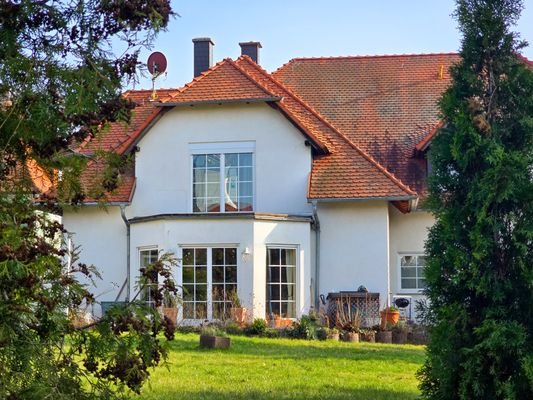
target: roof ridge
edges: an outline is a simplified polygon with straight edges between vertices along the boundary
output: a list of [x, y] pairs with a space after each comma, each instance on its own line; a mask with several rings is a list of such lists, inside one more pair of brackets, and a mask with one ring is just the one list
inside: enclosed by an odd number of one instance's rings
[[[228, 59], [229, 63], [233, 66], [240, 72], [251, 82], [260, 89], [264, 91], [273, 97], [278, 97], [277, 95], [267, 88], [266, 88], [261, 85], [234, 61], [232, 59]], [[245, 55], [240, 57], [248, 57], [249, 59], [249, 56]]]
[[401, 53], [387, 54], [365, 55], [334, 56], [303, 57], [297, 57], [293, 58], [283, 65], [285, 65], [294, 61], [311, 61], [346, 59], [358, 59], [381, 58], [408, 57], [416, 57], [423, 56], [421, 57], [438, 56], [444, 56], [459, 55], [459, 52], [437, 52], [435, 53]]
[[300, 98], [294, 94], [281, 83], [279, 82], [253, 61], [250, 63], [249, 56], [241, 56], [242, 58], [255, 67], [264, 74], [272, 81], [286, 91], [305, 108], [329, 128], [333, 130], [337, 134], [354, 149], [372, 164], [376, 166], [385, 176], [391, 180], [402, 190], [412, 195], [416, 195], [417, 194], [413, 191], [399, 179], [353, 142], [329, 121]]
[[[231, 58], [225, 58], [218, 62], [207, 70], [203, 72], [198, 76], [194, 77], [190, 82], [186, 83], [181, 87], [177, 89], [176, 89], [179, 93], [174, 96], [170, 95], [171, 99], [174, 99], [180, 93], [182, 93], [186, 90], [192, 87], [198, 82], [202, 80], [207, 76], [211, 74], [214, 71], [220, 68], [221, 66], [229, 61], [232, 61]], [[167, 102], [166, 100], [162, 103]]]

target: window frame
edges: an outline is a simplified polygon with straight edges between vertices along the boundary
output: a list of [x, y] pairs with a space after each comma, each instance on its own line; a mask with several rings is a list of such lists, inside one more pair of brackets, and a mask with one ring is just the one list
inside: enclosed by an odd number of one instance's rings
[[[156, 245], [149, 245], [147, 246], [141, 246], [137, 247], [137, 270], [139, 278], [140, 276], [140, 268], [142, 267], [141, 262], [141, 256], [142, 252], [152, 251], [156, 251], [157, 256], [156, 257], [156, 262], [159, 258], [159, 247]], [[156, 290], [159, 286], [159, 276], [157, 276], [158, 280], [158, 281], [153, 284], [156, 285]], [[145, 302], [148, 304], [152, 304], [152, 303], [149, 299]], [[143, 293], [139, 293], [142, 299], [144, 295]], [[149, 288], [144, 288], [147, 289], [151, 289]]]
[[[268, 277], [268, 269], [270, 265], [268, 261], [269, 257], [269, 250], [273, 249], [286, 250], [293, 250], [295, 253], [295, 271], [294, 278], [295, 276], [294, 289], [294, 317], [281, 317], [285, 319], [295, 320], [299, 318], [299, 308], [300, 300], [299, 296], [300, 292], [300, 253], [298, 245], [273, 244], [269, 244], [266, 246], [265, 259], [265, 316], [270, 319], [269, 308], [269, 295], [268, 288], [269, 284]], [[279, 303], [283, 301], [281, 297], [281, 290]], [[281, 288], [282, 282], [280, 282], [280, 290]]]
[[[189, 169], [190, 177], [189, 192], [189, 209], [192, 214], [201, 214], [208, 215], [213, 214], [236, 213], [253, 213], [256, 209], [256, 174], [255, 141], [244, 141], [242, 142], [223, 142], [201, 143], [189, 143], [189, 158], [190, 162]], [[251, 153], [252, 161], [251, 167], [252, 169], [252, 199], [251, 203], [252, 211], [225, 211], [225, 155], [235, 153]], [[219, 212], [199, 211], [194, 211], [194, 156], [211, 154], [220, 156], [219, 177]]]
[[[402, 288], [402, 267], [401, 263], [402, 257], [408, 256], [421, 257], [427, 257], [424, 252], [399, 252], [397, 255], [397, 264], [398, 293], [405, 294], [421, 294], [425, 288], [418, 288], [419, 284], [419, 279], [422, 279], [418, 275], [417, 267], [419, 269], [418, 265], [411, 267], [416, 269], [416, 276], [414, 277], [416, 284], [417, 288]], [[427, 265], [424, 265], [424, 271]]]
[[[178, 305], [181, 310], [182, 321], [186, 323], [196, 323], [204, 320], [213, 321], [217, 321], [218, 319], [213, 318], [214, 310], [213, 304], [219, 301], [213, 301], [213, 249], [217, 248], [230, 249], [236, 249], [236, 277], [235, 288], [238, 294], [240, 284], [239, 283], [240, 258], [239, 255], [242, 250], [238, 244], [232, 243], [216, 244], [183, 244], [179, 245], [179, 253], [181, 273], [179, 275], [179, 291], [180, 297], [184, 300]], [[184, 286], [189, 284], [183, 284], [184, 263], [183, 262], [183, 251], [186, 249], [206, 249], [206, 272], [207, 276], [206, 283], [206, 318], [186, 318], [184, 307], [185, 302], [184, 297]], [[197, 303], [194, 299], [192, 303]], [[226, 286], [226, 282], [224, 279], [224, 283]], [[228, 265], [224, 264], [225, 268]]]

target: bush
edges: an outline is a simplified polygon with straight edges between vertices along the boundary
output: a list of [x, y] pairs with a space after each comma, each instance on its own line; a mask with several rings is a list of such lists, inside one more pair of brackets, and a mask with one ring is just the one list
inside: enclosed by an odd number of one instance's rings
[[316, 329], [316, 338], [319, 340], [326, 340], [328, 336], [329, 331], [330, 330], [324, 327], [320, 327]]
[[250, 333], [256, 335], [262, 335], [264, 334], [267, 327], [267, 323], [265, 319], [259, 318], [255, 318], [250, 328]]
[[316, 326], [311, 320], [310, 316], [303, 315], [301, 319], [294, 324], [293, 328], [289, 331], [291, 337], [295, 338], [311, 340], [316, 338]]
[[278, 338], [282, 337], [283, 333], [283, 331], [281, 330], [270, 328], [266, 328], [264, 332], [264, 336], [268, 338]]
[[239, 324], [233, 321], [229, 321], [225, 326], [225, 330], [228, 334], [237, 335], [238, 335], [243, 333], [243, 330]]

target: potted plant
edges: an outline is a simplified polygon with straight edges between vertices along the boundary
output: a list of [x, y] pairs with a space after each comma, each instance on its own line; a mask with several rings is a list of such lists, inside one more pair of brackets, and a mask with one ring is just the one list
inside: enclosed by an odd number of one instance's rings
[[210, 325], [202, 325], [200, 333], [200, 348], [215, 348], [224, 349], [229, 348], [231, 342], [229, 337], [227, 337], [225, 333], [214, 326]]
[[292, 325], [294, 322], [292, 319], [284, 318], [277, 314], [273, 314], [269, 320], [271, 328], [279, 329], [286, 328]]
[[177, 314], [178, 296], [173, 293], [166, 291], [163, 296], [163, 301], [161, 309], [161, 314], [165, 317], [169, 319], [175, 327], [177, 324]]
[[228, 292], [228, 299], [231, 303], [231, 307], [230, 311], [231, 319], [237, 323], [242, 327], [246, 321], [247, 309], [244, 307], [242, 307], [240, 299], [236, 291]]
[[360, 336], [362, 341], [374, 343], [376, 340], [376, 331], [375, 331], [371, 329], [365, 329], [360, 331]]
[[339, 341], [340, 339], [340, 331], [335, 327], [329, 329], [327, 334], [327, 338], [332, 340]]
[[397, 344], [403, 344], [407, 343], [409, 329], [407, 324], [403, 321], [399, 321], [392, 329], [392, 343]]
[[361, 322], [361, 320], [358, 309], [353, 309], [351, 305], [343, 303], [344, 302], [337, 301], [336, 314], [336, 324], [337, 328], [343, 331], [342, 339], [345, 341], [354, 342], [359, 342], [359, 333]]
[[399, 320], [399, 309], [394, 306], [390, 306], [385, 308], [380, 312], [381, 320], [381, 330], [385, 330], [387, 326], [393, 326], [397, 324]]

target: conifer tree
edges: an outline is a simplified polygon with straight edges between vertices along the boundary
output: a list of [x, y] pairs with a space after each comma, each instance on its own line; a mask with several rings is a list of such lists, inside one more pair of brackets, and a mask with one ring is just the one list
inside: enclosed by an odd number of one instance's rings
[[458, 0], [455, 15], [463, 35], [460, 62], [451, 69], [453, 82], [440, 101], [441, 113], [445, 125], [433, 142], [430, 150], [434, 174], [430, 182], [429, 206], [436, 218], [436, 224], [431, 228], [426, 248], [429, 257], [426, 275], [432, 322], [431, 336], [426, 363], [419, 372], [423, 397], [429, 399], [533, 399], [533, 79], [532, 64], [518, 53], [526, 45], [512, 29], [524, 7], [521, 0]]

